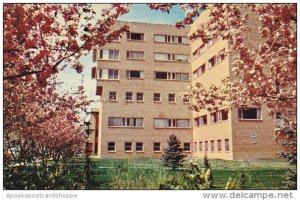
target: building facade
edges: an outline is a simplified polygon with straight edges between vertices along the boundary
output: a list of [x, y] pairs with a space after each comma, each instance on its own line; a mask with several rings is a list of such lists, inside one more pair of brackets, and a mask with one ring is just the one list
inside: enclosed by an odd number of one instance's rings
[[102, 99], [99, 112], [99, 131], [97, 155], [101, 157], [160, 157], [167, 144], [168, 135], [174, 134], [179, 137], [186, 153], [190, 156], [201, 158], [206, 151], [209, 158], [224, 159], [232, 160], [237, 159], [275, 158], [278, 147], [274, 139], [274, 119], [268, 115], [265, 107], [252, 107], [246, 110], [236, 108], [232, 110], [225, 107], [214, 113], [206, 111], [197, 112], [189, 110], [190, 100], [179, 94], [187, 91], [187, 88], [199, 82], [208, 87], [213, 84], [221, 84], [221, 80], [231, 75], [231, 58], [223, 54], [231, 48], [229, 42], [221, 39], [212, 40], [209, 44], [203, 44], [200, 40], [188, 41], [188, 34], [208, 19], [208, 12], [204, 11], [192, 26], [182, 29], [178, 29], [172, 25], [167, 25], [131, 22], [117, 22], [116, 28], [125, 24], [130, 27], [130, 34], [122, 38], [94, 51], [94, 60], [97, 64], [97, 68], [93, 68], [93, 76], [97, 81], [97, 93]]
[[178, 30], [175, 26], [167, 25], [126, 22], [117, 22], [116, 28], [125, 24], [129, 26], [131, 33], [119, 40], [106, 45], [96, 51], [94, 55], [97, 63], [97, 68], [94, 72], [97, 83], [97, 93], [101, 96], [102, 102], [100, 106], [99, 119], [99, 131], [98, 154], [102, 157], [160, 157], [169, 135], [173, 134], [180, 138], [183, 144], [186, 153], [191, 155], [192, 147], [192, 112], [188, 110], [189, 101], [182, 98], [179, 94], [187, 88], [191, 83], [190, 74], [191, 70], [190, 66], [189, 57], [190, 45], [187, 36], [190, 28]]

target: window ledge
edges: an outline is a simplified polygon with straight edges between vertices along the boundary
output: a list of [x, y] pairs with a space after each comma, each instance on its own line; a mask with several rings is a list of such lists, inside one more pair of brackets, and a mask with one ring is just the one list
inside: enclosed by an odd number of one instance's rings
[[218, 124], [225, 122], [228, 122], [228, 118], [227, 120], [218, 121], [216, 122], [212, 122], [211, 125]]
[[187, 130], [192, 128], [190, 127], [154, 127], [154, 129], [178, 129], [182, 130], [183, 129], [187, 129]]
[[125, 102], [129, 103], [133, 103], [135, 101], [133, 100], [125, 100]]
[[146, 40], [137, 40], [131, 39], [127, 39], [127, 41], [134, 42], [146, 42]]
[[117, 100], [109, 100], [109, 102], [117, 102]]
[[154, 101], [154, 103], [162, 103], [162, 101]]
[[176, 102], [169, 102], [171, 101], [167, 102], [171, 104], [176, 104]]
[[183, 82], [190, 82], [190, 80], [180, 80], [166, 79], [155, 79], [154, 77], [154, 80], [163, 81], [170, 81]]
[[141, 78], [131, 77], [126, 77], [126, 79], [139, 80], [145, 80], [145, 78]]
[[161, 153], [161, 151], [154, 151], [154, 153]]
[[180, 63], [188, 63], [191, 61], [180, 61], [166, 60], [153, 60], [156, 62], [167, 62]]
[[107, 61], [120, 62], [120, 59], [116, 60], [112, 59], [98, 59], [98, 61]]
[[140, 61], [145, 61], [145, 58], [140, 59], [134, 58], [127, 58], [127, 60], [131, 60]]
[[129, 151], [125, 151], [125, 153], [133, 153], [133, 150]]
[[139, 129], [144, 129], [144, 125], [143, 127], [139, 127], [127, 126], [107, 126], [110, 128], [126, 128]]
[[262, 121], [264, 119], [245, 119], [239, 118], [239, 121]]
[[136, 153], [144, 153], [144, 151], [136, 151]]
[[166, 42], [152, 41], [155, 43], [164, 44], [168, 44], [181, 45], [189, 45], [189, 42], [188, 44], [182, 43], [176, 43]]
[[120, 79], [103, 79], [97, 78], [97, 80], [102, 81], [120, 81]]
[[183, 102], [183, 104], [190, 104], [190, 102]]
[[144, 101], [140, 101], [138, 100], [135, 102], [140, 103], [144, 103]]
[[106, 151], [109, 153], [116, 153], [116, 151]]

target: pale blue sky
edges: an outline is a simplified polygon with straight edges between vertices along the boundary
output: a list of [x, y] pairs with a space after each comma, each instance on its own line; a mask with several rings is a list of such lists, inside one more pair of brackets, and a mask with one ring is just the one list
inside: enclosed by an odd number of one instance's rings
[[[171, 9], [170, 13], [164, 13], [160, 11], [152, 10], [145, 4], [133, 4], [130, 9], [128, 13], [120, 17], [119, 20], [125, 21], [138, 22], [156, 23], [163, 24], [174, 24], [178, 21], [184, 17], [184, 11], [180, 10], [177, 5]], [[85, 67], [84, 66], [83, 72], [79, 75], [74, 69], [67, 68], [59, 74], [59, 78], [61, 78], [64, 82], [63, 89], [67, 89], [81, 85], [81, 81], [83, 77], [83, 84], [85, 88], [87, 97], [88, 96], [90, 99], [99, 100], [101, 99], [95, 95], [96, 87], [96, 80], [91, 78], [91, 67], [95, 66], [96, 64], [92, 62], [92, 58], [91, 53], [89, 55], [81, 57], [81, 60]], [[89, 106], [91, 107], [99, 107], [99, 101], [98, 103], [94, 103]]]

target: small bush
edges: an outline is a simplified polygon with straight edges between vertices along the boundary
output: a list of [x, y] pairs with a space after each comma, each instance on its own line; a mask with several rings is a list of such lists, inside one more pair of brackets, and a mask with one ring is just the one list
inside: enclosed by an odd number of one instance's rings
[[244, 173], [242, 172], [239, 176], [234, 178], [230, 177], [229, 178], [226, 185], [225, 189], [228, 190], [240, 190], [244, 188], [244, 185], [246, 181], [246, 177]]

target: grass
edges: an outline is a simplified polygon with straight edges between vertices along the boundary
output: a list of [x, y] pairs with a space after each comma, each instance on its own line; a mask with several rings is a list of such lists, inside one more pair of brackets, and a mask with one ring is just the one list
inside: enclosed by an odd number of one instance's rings
[[[147, 158], [115, 159], [94, 159], [93, 176], [100, 185], [95, 188], [100, 189], [159, 189], [159, 184], [163, 182], [167, 178], [176, 175], [181, 175], [187, 168], [188, 162], [185, 162], [184, 167], [177, 171], [172, 171], [162, 166], [159, 159]], [[282, 160], [268, 160], [246, 161], [234, 161], [214, 160], [210, 160], [211, 166], [213, 172], [215, 189], [224, 189], [229, 177], [233, 177], [242, 171], [246, 176], [246, 180], [245, 189], [257, 190], [282, 189], [284, 176], [288, 165], [286, 161]], [[202, 159], [196, 162], [202, 163]]]

